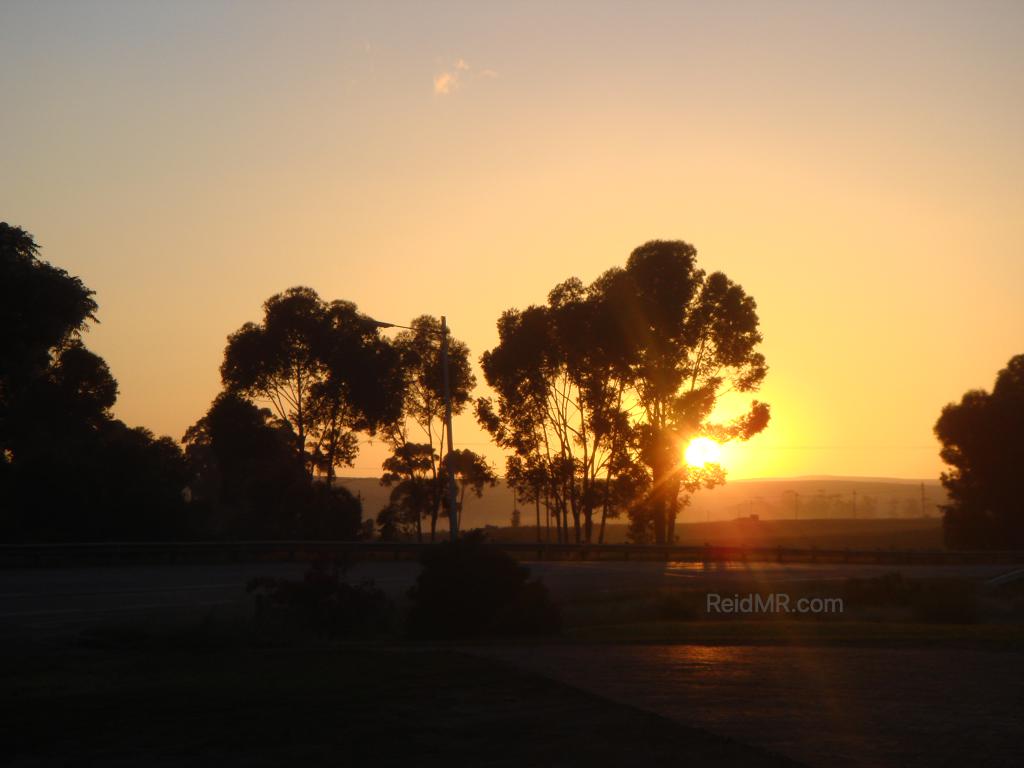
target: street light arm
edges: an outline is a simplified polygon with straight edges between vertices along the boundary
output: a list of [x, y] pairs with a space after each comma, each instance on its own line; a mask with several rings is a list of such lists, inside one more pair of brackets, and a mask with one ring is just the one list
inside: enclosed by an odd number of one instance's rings
[[418, 328], [376, 320], [372, 318], [368, 318], [370, 324], [374, 327], [380, 329], [396, 328], [413, 331], [419, 333], [425, 333], [436, 336], [440, 338], [446, 334], [447, 330], [443, 328], [436, 331], [432, 329]]
[[378, 329], [398, 328], [415, 331], [416, 329], [411, 327], [377, 320], [372, 318], [367, 318], [371, 326]]

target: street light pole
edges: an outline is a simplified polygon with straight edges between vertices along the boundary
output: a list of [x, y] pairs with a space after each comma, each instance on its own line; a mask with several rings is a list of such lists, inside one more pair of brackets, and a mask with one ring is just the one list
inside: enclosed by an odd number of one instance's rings
[[451, 463], [453, 448], [452, 419], [452, 402], [450, 388], [448, 329], [445, 316], [441, 316], [441, 346], [443, 393], [445, 404], [445, 427], [447, 438], [448, 469], [447, 474], [451, 539], [453, 543], [458, 539], [459, 510], [457, 508], [457, 492], [453, 469]]

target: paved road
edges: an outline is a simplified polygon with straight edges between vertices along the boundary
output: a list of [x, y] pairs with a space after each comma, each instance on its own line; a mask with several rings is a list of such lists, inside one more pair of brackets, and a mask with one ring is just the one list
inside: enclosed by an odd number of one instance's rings
[[[0, 632], [65, 632], [101, 622], [139, 616], [194, 616], [210, 610], [241, 614], [250, 611], [250, 600], [244, 587], [251, 578], [261, 576], [300, 578], [307, 566], [300, 564], [249, 564], [241, 565], [184, 565], [0, 570]], [[533, 574], [542, 578], [557, 599], [567, 599], [580, 592], [631, 590], [663, 586], [721, 585], [753, 579], [760, 583], [873, 576], [897, 570], [890, 566], [860, 565], [824, 565], [730, 564], [706, 568], [699, 564], [637, 562], [547, 562], [529, 564]], [[372, 580], [392, 597], [400, 597], [415, 580], [419, 566], [414, 562], [356, 563], [348, 577], [353, 580]], [[906, 575], [922, 577], [941, 575], [987, 579], [1013, 568], [1005, 566], [915, 566], [898, 568]]]
[[476, 649], [472, 652], [520, 666], [608, 698], [650, 710], [684, 723], [778, 752], [812, 766], [847, 768], [855, 766], [1017, 766], [1024, 751], [1024, 653], [928, 649], [886, 649], [677, 646], [567, 646]]

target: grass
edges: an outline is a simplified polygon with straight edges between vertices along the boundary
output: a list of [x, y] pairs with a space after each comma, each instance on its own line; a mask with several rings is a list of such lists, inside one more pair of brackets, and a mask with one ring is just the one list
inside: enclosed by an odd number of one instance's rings
[[1024, 646], [1024, 626], [1017, 624], [926, 624], [920, 623], [852, 621], [814, 621], [781, 619], [754, 621], [656, 621], [571, 627], [564, 630], [564, 640], [569, 642], [722, 645], [765, 645], [911, 647], [917, 648], [936, 647], [1017, 651]]
[[0, 720], [7, 766], [169, 766], [392, 765], [501, 766], [710, 765], [779, 766], [792, 764], [782, 758], [489, 661], [451, 651], [341, 647], [256, 648], [215, 643], [210, 647], [178, 648], [160, 641], [126, 649], [126, 637], [108, 647], [69, 647], [44, 653], [37, 649], [3, 654], [4, 682]]

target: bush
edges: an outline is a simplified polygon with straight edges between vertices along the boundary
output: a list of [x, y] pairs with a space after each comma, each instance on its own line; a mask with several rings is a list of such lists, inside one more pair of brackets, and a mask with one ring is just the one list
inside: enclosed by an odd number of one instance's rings
[[413, 637], [454, 639], [486, 635], [536, 635], [553, 634], [560, 629], [560, 615], [542, 581], [529, 581], [529, 571], [500, 549], [484, 540], [481, 535], [471, 535], [454, 543], [445, 543], [426, 549], [421, 557], [422, 571], [409, 593], [412, 604], [409, 620], [409, 632]]
[[391, 605], [385, 594], [371, 583], [350, 584], [341, 580], [345, 569], [336, 564], [314, 563], [300, 582], [281, 579], [259, 578], [251, 580], [247, 590], [256, 596], [256, 624], [261, 629], [275, 631], [306, 631], [330, 639], [372, 634], [388, 629], [390, 622]]

